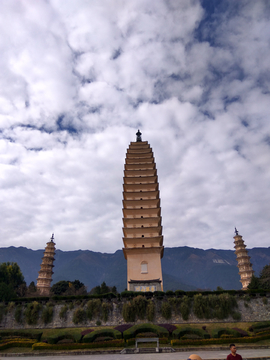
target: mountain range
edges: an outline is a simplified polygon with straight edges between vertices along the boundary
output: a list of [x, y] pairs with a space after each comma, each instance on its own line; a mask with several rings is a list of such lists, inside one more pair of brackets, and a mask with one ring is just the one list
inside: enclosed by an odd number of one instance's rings
[[[205, 250], [186, 246], [184, 247], [165, 248], [162, 264], [164, 287], [164, 291], [181, 289], [184, 290], [209, 289], [214, 290], [219, 286], [225, 289], [241, 289], [240, 277], [238, 273], [236, 256], [233, 250], [221, 250], [211, 249]], [[96, 252], [86, 250], [66, 251], [56, 250], [54, 266], [53, 284], [61, 280], [66, 280], [73, 281], [77, 279], [84, 283], [89, 291], [94, 287], [105, 281], [108, 286], [116, 286], [118, 291], [123, 291], [127, 286], [127, 265], [122, 250], [118, 250], [112, 254]], [[33, 250], [23, 247], [12, 247], [0, 248], [0, 263], [5, 262], [17, 262], [20, 267], [28, 286], [32, 280], [36, 283], [44, 250]], [[258, 275], [264, 266], [270, 264], [270, 247], [266, 248], [257, 248], [249, 249], [248, 251], [256, 275]]]

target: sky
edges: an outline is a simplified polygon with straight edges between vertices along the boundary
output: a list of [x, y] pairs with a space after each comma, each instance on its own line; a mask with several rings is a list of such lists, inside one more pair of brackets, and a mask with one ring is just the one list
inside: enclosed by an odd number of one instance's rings
[[110, 253], [122, 248], [122, 208], [123, 174], [126, 150], [140, 128], [143, 140], [149, 142], [153, 150], [158, 173], [165, 252], [167, 247], [187, 246], [200, 248], [233, 249], [234, 227], [238, 229], [248, 248], [269, 246], [270, 220], [270, 7], [269, 0], [200, 0], [64, 0], [3, 0], [0, 4], [0, 247], [21, 246], [33, 249], [43, 249], [54, 232], [56, 248], [66, 251], [79, 249]]

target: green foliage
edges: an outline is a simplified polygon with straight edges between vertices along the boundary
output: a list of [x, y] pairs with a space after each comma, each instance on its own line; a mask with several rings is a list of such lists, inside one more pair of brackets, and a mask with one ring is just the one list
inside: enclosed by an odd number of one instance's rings
[[99, 320], [96, 321], [96, 326], [100, 326], [101, 325], [101, 321]]
[[223, 335], [225, 334], [227, 335], [231, 335], [235, 338], [241, 337], [241, 334], [237, 331], [233, 329], [227, 328], [217, 328], [219, 329], [214, 329], [211, 334], [213, 338], [219, 338]]
[[258, 277], [257, 277], [253, 274], [250, 282], [248, 286], [249, 291], [250, 290], [253, 290], [260, 289], [260, 281]]
[[99, 317], [100, 315], [101, 309], [102, 311], [101, 304], [101, 300], [99, 299], [92, 299], [87, 302], [87, 311], [86, 309], [87, 318], [90, 320], [92, 320], [93, 317]]
[[135, 338], [137, 334], [142, 333], [148, 332], [152, 332], [158, 335], [158, 337], [168, 337], [169, 335], [169, 331], [164, 328], [153, 324], [145, 323], [147, 324], [143, 324], [135, 325], [128, 329], [123, 332], [123, 336], [125, 340], [133, 338]]
[[11, 284], [7, 285], [6, 283], [2, 282], [0, 282], [0, 301], [8, 301], [16, 297], [16, 293]]
[[183, 296], [180, 307], [180, 310], [183, 320], [187, 321], [190, 313], [190, 309], [191, 303], [190, 298], [187, 296]]
[[61, 307], [59, 314], [60, 319], [66, 320], [67, 319], [67, 315], [68, 307], [65, 303], [65, 305]]
[[231, 314], [233, 319], [236, 321], [240, 321], [241, 319], [241, 313], [239, 312], [232, 312], [232, 314]]
[[22, 307], [23, 306], [19, 305], [16, 307], [15, 314], [15, 321], [18, 323], [22, 323]]
[[136, 316], [136, 308], [134, 306], [132, 301], [130, 301], [128, 302], [123, 304], [122, 313], [123, 319], [124, 317], [125, 322], [135, 322]]
[[36, 301], [31, 302], [33, 303], [28, 303], [26, 308], [24, 312], [24, 314], [27, 324], [32, 325], [36, 325], [39, 318], [39, 314], [42, 307], [42, 305]]
[[134, 308], [136, 309], [136, 316], [141, 320], [145, 319], [146, 313], [147, 301], [145, 297], [140, 295], [139, 295], [132, 300]]
[[44, 324], [48, 324], [48, 323], [52, 322], [53, 318], [53, 306], [50, 306], [50, 304], [47, 304], [43, 309], [42, 311], [41, 318], [44, 323]]
[[11, 301], [13, 302], [9, 302], [7, 306], [7, 311], [10, 312], [14, 309], [15, 305], [15, 302]]
[[270, 321], [266, 321], [264, 322], [260, 322], [252, 324], [251, 329], [252, 330], [255, 332], [258, 332], [264, 329], [269, 328], [270, 328]]
[[172, 315], [172, 309], [170, 304], [168, 303], [170, 302], [163, 302], [161, 306], [161, 312], [163, 317], [167, 320], [171, 319]]
[[89, 343], [81, 343], [61, 344], [56, 344], [36, 343], [31, 346], [33, 350], [68, 350], [85, 349], [98, 348], [119, 347], [121, 348], [124, 347], [124, 340], [122, 339], [115, 339], [117, 340], [112, 340], [103, 342]]
[[259, 281], [261, 290], [262, 289], [270, 289], [270, 265], [265, 265], [260, 274]]
[[204, 319], [217, 318], [221, 320], [228, 317], [231, 313], [231, 316], [235, 307], [237, 307], [237, 303], [235, 297], [225, 293], [218, 295], [215, 294], [211, 295], [206, 295], [198, 294], [194, 296], [194, 300], [193, 309], [195, 315], [200, 319]]
[[50, 290], [52, 294], [57, 295], [59, 296], [64, 294], [67, 295], [85, 295], [87, 294], [86, 289], [83, 283], [78, 280], [70, 281], [68, 281], [62, 280], [53, 285]]
[[110, 311], [112, 311], [112, 304], [110, 303], [103, 302], [101, 306], [102, 310], [102, 318], [104, 322], [107, 322], [108, 320], [108, 316]]
[[6, 329], [4, 330], [0, 330], [0, 336], [5, 337], [18, 337], [32, 339], [36, 339], [34, 340], [40, 341], [42, 335], [42, 331], [35, 329], [30, 329], [32, 330], [27, 329], [23, 329], [19, 330], [12, 329], [6, 330]]
[[264, 305], [267, 305], [268, 303], [268, 299], [265, 297], [264, 296], [262, 300]]
[[23, 275], [17, 263], [12, 263], [9, 262], [5, 263], [1, 263], [0, 266], [0, 283], [3, 283], [10, 286], [15, 292], [18, 292], [20, 285], [25, 285], [25, 283]]
[[181, 327], [173, 331], [172, 335], [174, 339], [178, 339], [188, 334], [192, 334], [197, 336], [201, 338], [210, 338], [210, 335], [205, 331], [204, 330], [190, 327]]
[[155, 304], [152, 300], [148, 300], [147, 306], [146, 310], [147, 320], [152, 322], [154, 320], [155, 316]]
[[111, 337], [115, 339], [120, 339], [122, 338], [122, 334], [120, 331], [112, 329], [108, 329], [104, 328], [106, 329], [97, 330], [92, 332], [88, 334], [83, 337], [83, 343], [89, 343], [93, 342], [96, 338], [101, 337], [107, 337], [105, 336]]
[[79, 307], [81, 308], [77, 308], [74, 312], [73, 315], [73, 319], [72, 319], [74, 324], [77, 324], [85, 322], [87, 317], [86, 312], [83, 308]]

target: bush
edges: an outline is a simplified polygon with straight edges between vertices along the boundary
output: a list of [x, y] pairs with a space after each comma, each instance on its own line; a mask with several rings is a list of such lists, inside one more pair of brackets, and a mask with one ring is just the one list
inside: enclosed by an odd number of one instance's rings
[[232, 337], [236, 338], [241, 337], [241, 334], [236, 330], [235, 330], [228, 328], [217, 328], [219, 329], [214, 329], [212, 332], [212, 337], [215, 338], [219, 338], [223, 335], [225, 334], [228, 335], [232, 335]]
[[265, 321], [267, 322], [260, 322], [252, 324], [253, 325], [249, 328], [249, 332], [250, 331], [258, 332], [262, 330], [260, 329], [264, 329], [270, 327], [270, 321]]
[[42, 307], [42, 305], [36, 301], [31, 302], [33, 303], [28, 303], [26, 309], [24, 313], [27, 324], [32, 325], [36, 325], [39, 318], [39, 314]]
[[86, 318], [86, 313], [84, 309], [82, 308], [78, 308], [74, 311], [73, 316], [73, 323], [76, 324], [82, 323], [85, 322]]
[[60, 319], [65, 320], [67, 319], [67, 315], [68, 307], [65, 303], [65, 305], [61, 307], [59, 314]]
[[180, 306], [180, 310], [183, 320], [187, 321], [190, 313], [190, 300], [187, 295], [183, 296], [182, 301]]
[[161, 312], [163, 317], [167, 320], [171, 319], [172, 314], [172, 310], [171, 305], [167, 302], [163, 302], [161, 308]]
[[102, 318], [104, 322], [107, 322], [108, 320], [108, 316], [110, 311], [112, 311], [112, 305], [111, 303], [107, 303], [103, 302], [101, 307], [102, 309]]
[[232, 318], [236, 321], [240, 321], [241, 319], [241, 313], [239, 312], [232, 312]]
[[97, 348], [118, 347], [124, 347], [124, 340], [120, 339], [116, 339], [118, 340], [104, 341], [106, 342], [88, 343], [81, 343], [61, 344], [57, 344], [53, 345], [53, 344], [40, 343], [36, 343], [32, 345], [32, 349], [35, 350], [67, 350], [86, 349]]
[[15, 330], [11, 329], [9, 330], [0, 330], [0, 336], [3, 337], [18, 337], [30, 339], [34, 339], [38, 341], [40, 341], [41, 337], [43, 332], [39, 330], [34, 329], [28, 330]]
[[53, 319], [53, 306], [48, 306], [48, 303], [43, 309], [41, 317], [43, 322], [45, 323], [43, 324], [47, 324], [50, 323]]
[[132, 300], [133, 305], [136, 310], [136, 316], [141, 320], [145, 319], [146, 313], [147, 301], [145, 297], [141, 295], [137, 296]]
[[136, 310], [133, 304], [134, 303], [130, 301], [128, 302], [123, 304], [122, 315], [126, 323], [127, 322], [135, 322], [136, 316]]
[[173, 331], [172, 334], [173, 338], [176, 339], [182, 338], [184, 336], [188, 334], [191, 334], [199, 336], [200, 338], [204, 338], [205, 339], [210, 338], [210, 336], [207, 332], [202, 329], [200, 329], [189, 327], [180, 327]]
[[87, 302], [87, 311], [86, 309], [87, 318], [90, 320], [92, 320], [92, 318], [99, 317], [102, 309], [101, 304], [101, 300], [99, 299], [92, 299]]
[[147, 309], [146, 307], [147, 320], [151, 322], [154, 320], [155, 316], [155, 304], [152, 300], [148, 300]]
[[148, 332], [152, 332], [158, 335], [158, 337], [167, 337], [169, 336], [169, 332], [164, 328], [159, 326], [147, 323], [145, 324], [141, 324], [132, 326], [132, 327], [125, 331], [124, 330], [123, 336], [125, 340], [133, 338], [135, 338], [137, 334], [142, 333]]
[[22, 323], [22, 307], [23, 306], [19, 305], [16, 307], [15, 314], [15, 321], [18, 323]]
[[94, 341], [95, 341], [96, 338], [101, 337], [111, 337], [115, 339], [120, 339], [122, 338], [122, 334], [120, 331], [112, 329], [100, 329], [102, 330], [97, 330], [90, 333], [84, 336], [83, 341], [85, 343], [90, 343]]

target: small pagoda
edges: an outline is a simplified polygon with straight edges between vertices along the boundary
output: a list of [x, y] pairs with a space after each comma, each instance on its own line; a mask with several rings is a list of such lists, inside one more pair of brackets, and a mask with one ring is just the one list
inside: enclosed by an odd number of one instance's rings
[[238, 267], [239, 269], [240, 281], [242, 284], [242, 290], [246, 290], [251, 280], [252, 276], [254, 272], [252, 268], [252, 264], [250, 262], [250, 256], [248, 256], [248, 252], [246, 249], [246, 245], [245, 245], [241, 235], [239, 235], [239, 234], [236, 228], [235, 227], [234, 245], [235, 243], [234, 249], [235, 247], [235, 253], [237, 257]]
[[52, 269], [54, 267], [53, 263], [55, 259], [54, 260], [55, 251], [54, 234], [52, 234], [52, 236], [49, 242], [47, 242], [47, 243], [42, 261], [41, 268], [39, 272], [39, 275], [37, 279], [37, 289], [40, 295], [47, 296], [49, 296], [50, 292], [52, 277], [53, 272]]

